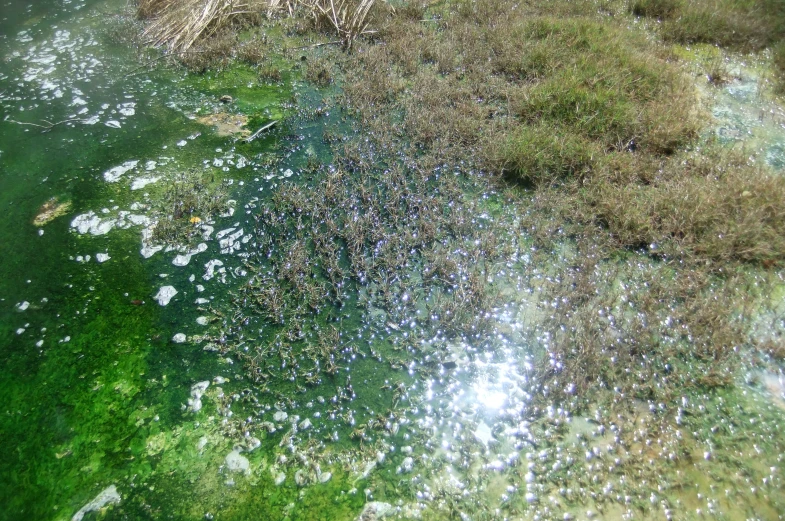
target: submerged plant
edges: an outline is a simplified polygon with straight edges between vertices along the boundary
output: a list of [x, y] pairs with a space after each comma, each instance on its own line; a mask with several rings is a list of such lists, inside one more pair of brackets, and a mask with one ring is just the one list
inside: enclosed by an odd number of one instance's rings
[[154, 242], [177, 246], [188, 246], [196, 239], [201, 236], [201, 225], [210, 220], [228, 209], [228, 191], [222, 181], [216, 181], [213, 176], [191, 172], [178, 174], [167, 187], [154, 210], [158, 217], [152, 236]]

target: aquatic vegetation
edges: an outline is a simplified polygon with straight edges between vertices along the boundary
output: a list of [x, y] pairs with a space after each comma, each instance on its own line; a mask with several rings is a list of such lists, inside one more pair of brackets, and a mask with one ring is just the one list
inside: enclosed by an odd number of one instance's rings
[[[0, 120], [0, 135], [86, 151], [65, 168], [43, 156], [41, 168], [4, 146], [0, 159], [13, 175], [35, 172], [34, 183], [4, 183], [0, 195], [19, 230], [0, 229], [30, 267], [26, 272], [5, 259], [0, 334], [9, 370], [2, 380], [9, 396], [1, 425], [15, 448], [0, 465], [7, 516], [128, 518], [348, 520], [377, 515], [400, 519], [730, 518], [778, 518], [784, 495], [778, 468], [785, 441], [776, 371], [782, 370], [781, 181], [747, 154], [729, 153], [710, 140], [707, 115], [693, 108], [701, 92], [748, 94], [748, 78], [699, 91], [674, 61], [679, 52], [639, 33], [654, 27], [632, 16], [627, 2], [564, 1], [522, 4], [479, 0], [369, 8], [362, 26], [379, 31], [351, 40], [351, 54], [334, 45], [331, 21], [316, 28], [308, 10], [278, 1], [195, 40], [187, 55], [199, 71], [218, 58], [221, 72], [146, 71], [128, 86], [104, 93], [105, 77], [74, 68], [70, 76], [91, 79], [70, 97], [73, 81], [34, 62], [48, 59], [48, 36], [20, 33], [11, 52], [26, 62], [18, 74], [0, 69], [2, 99], [35, 120], [44, 105], [106, 121], [100, 126], [63, 125], [42, 136]], [[74, 204], [73, 234], [52, 223], [39, 238], [53, 247], [28, 249], [31, 217], [41, 201], [67, 192]], [[247, 119], [247, 131], [267, 130], [251, 142], [220, 135], [197, 119], [217, 112]], [[78, 65], [86, 54], [105, 61], [112, 76], [127, 71], [128, 54], [109, 56], [88, 37], [61, 55]], [[109, 231], [154, 223], [170, 256], [140, 257], [138, 233]]]
[[227, 211], [229, 207], [228, 190], [221, 179], [216, 180], [215, 175], [192, 172], [187, 172], [178, 175], [171, 180], [158, 202], [158, 207], [152, 211], [157, 215], [151, 238], [156, 243], [178, 246], [191, 246], [193, 242], [203, 237], [202, 222], [208, 223], [216, 216]]

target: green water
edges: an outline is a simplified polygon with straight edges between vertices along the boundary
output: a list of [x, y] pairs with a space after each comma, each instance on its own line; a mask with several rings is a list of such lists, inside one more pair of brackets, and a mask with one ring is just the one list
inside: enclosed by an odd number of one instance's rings
[[[105, 487], [116, 482], [123, 498], [122, 511], [134, 518], [151, 517], [173, 498], [159, 498], [146, 482], [161, 473], [160, 463], [140, 449], [150, 436], [179, 429], [183, 419], [182, 409], [194, 381], [219, 374], [216, 358], [191, 345], [170, 342], [175, 331], [197, 332], [195, 290], [187, 278], [193, 272], [204, 273], [205, 252], [185, 270], [171, 265], [172, 253], [145, 260], [140, 254], [140, 226], [96, 236], [76, 234], [69, 225], [76, 216], [91, 211], [111, 216], [161, 189], [160, 182], [136, 191], [129, 190], [130, 175], [114, 185], [104, 181], [102, 173], [127, 161], [141, 161], [135, 177], [141, 177], [146, 161], [169, 162], [148, 175], [165, 177], [178, 169], [214, 169], [217, 176], [239, 180], [255, 175], [251, 166], [227, 172], [212, 166], [234, 143], [189, 119], [198, 109], [210, 113], [223, 92], [238, 97], [238, 109], [280, 117], [280, 100], [289, 95], [285, 87], [248, 88], [249, 73], [237, 68], [211, 84], [223, 90], [218, 94], [203, 81], [186, 81], [182, 72], [148, 72], [123, 36], [135, 32], [121, 2], [11, 2], [4, 2], [0, 24], [2, 63], [0, 67], [0, 203], [4, 216], [0, 229], [3, 256], [0, 262], [0, 347], [3, 406], [0, 430], [6, 453], [0, 464], [0, 519], [67, 519]], [[66, 214], [39, 228], [32, 223], [41, 206], [53, 197], [72, 204]], [[168, 307], [160, 307], [152, 298], [163, 283], [180, 287], [180, 293]], [[48, 130], [19, 123], [58, 122], [67, 118], [94, 121], [60, 124]], [[270, 151], [270, 144], [260, 139], [243, 152], [253, 155]], [[204, 295], [221, 298], [224, 288], [208, 287]], [[98, 264], [96, 253], [107, 253], [111, 259]], [[152, 498], [138, 496], [136, 485]], [[184, 443], [171, 451], [187, 451]]]

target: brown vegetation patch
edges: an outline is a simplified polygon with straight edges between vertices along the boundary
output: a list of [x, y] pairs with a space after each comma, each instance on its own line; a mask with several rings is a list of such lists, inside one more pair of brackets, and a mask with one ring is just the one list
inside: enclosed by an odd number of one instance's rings
[[220, 112], [199, 117], [195, 120], [202, 124], [214, 127], [216, 132], [220, 136], [240, 136], [244, 137], [250, 135], [250, 131], [244, 127], [248, 124], [248, 119], [245, 115], [239, 114], [233, 114], [225, 112]]
[[43, 204], [39, 209], [33, 221], [34, 226], [44, 226], [58, 217], [67, 214], [70, 210], [72, 205], [71, 201], [60, 202], [55, 196]]

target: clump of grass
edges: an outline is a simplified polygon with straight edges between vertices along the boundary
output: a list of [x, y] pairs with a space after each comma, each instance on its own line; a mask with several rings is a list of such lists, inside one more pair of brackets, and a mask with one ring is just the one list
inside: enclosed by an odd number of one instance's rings
[[187, 51], [180, 52], [177, 54], [179, 62], [190, 71], [196, 73], [202, 73], [211, 68], [216, 69], [226, 66], [234, 54], [236, 43], [236, 37], [234, 33], [230, 31], [224, 31], [207, 39], [201, 40]]
[[508, 172], [528, 183], [551, 183], [559, 176], [572, 176], [577, 172], [590, 177], [594, 165], [605, 153], [622, 151], [667, 155], [693, 142], [698, 134], [699, 122], [694, 106], [695, 98], [687, 81], [668, 64], [646, 49], [647, 44], [626, 31], [586, 20], [559, 20], [548, 18], [534, 18], [513, 27], [514, 33], [526, 44], [519, 46], [498, 42], [495, 68], [506, 76], [530, 82], [522, 87], [512, 87], [510, 91], [510, 107], [522, 125], [508, 134], [503, 146], [490, 146], [492, 161]]
[[683, 43], [708, 43], [736, 50], [747, 51], [760, 50], [781, 40], [785, 26], [785, 5], [777, 0], [701, 0], [685, 2], [678, 0], [636, 0], [631, 6], [631, 11], [637, 15], [663, 19], [662, 34], [668, 40]]
[[307, 61], [305, 68], [305, 78], [309, 81], [320, 87], [325, 87], [329, 85], [333, 82], [333, 74], [331, 69], [331, 65], [328, 60], [321, 58]]
[[684, 3], [682, 0], [635, 0], [630, 7], [632, 13], [637, 16], [643, 16], [661, 19], [670, 19], [676, 16], [683, 7]]
[[320, 28], [330, 27], [338, 36], [345, 50], [351, 49], [355, 41], [360, 36], [369, 32], [369, 16], [376, 0], [308, 0], [303, 4], [310, 12], [315, 27]]
[[680, 257], [710, 259], [717, 262], [751, 262], [765, 265], [785, 259], [785, 179], [750, 163], [742, 154], [716, 151], [702, 156], [692, 155], [665, 163], [657, 176], [645, 185], [640, 183], [616, 184], [603, 180], [586, 192], [589, 204], [596, 209], [598, 216], [623, 246], [658, 244], [661, 252]]
[[210, 220], [228, 209], [228, 191], [224, 184], [206, 175], [193, 172], [186, 172], [178, 175], [168, 186], [158, 202], [156, 212], [158, 216], [158, 221], [153, 231], [152, 238], [154, 242], [178, 246], [190, 245], [199, 235], [201, 223]]
[[505, 170], [528, 185], [553, 184], [563, 179], [575, 177], [580, 178], [588, 174], [593, 166], [595, 153], [599, 156], [601, 151], [589, 140], [574, 132], [542, 124], [531, 126], [525, 126], [510, 135], [498, 150], [498, 160]]

